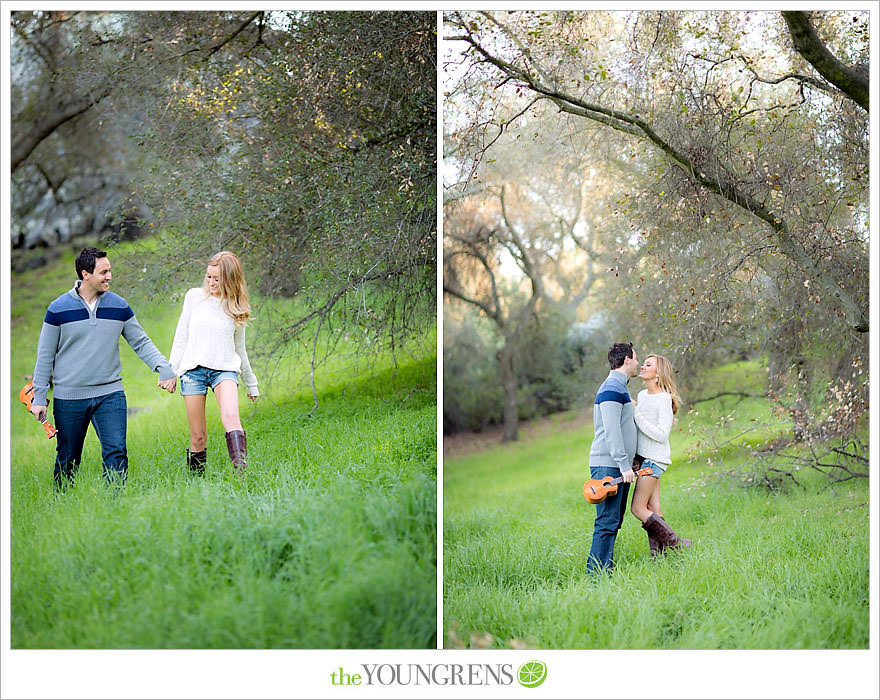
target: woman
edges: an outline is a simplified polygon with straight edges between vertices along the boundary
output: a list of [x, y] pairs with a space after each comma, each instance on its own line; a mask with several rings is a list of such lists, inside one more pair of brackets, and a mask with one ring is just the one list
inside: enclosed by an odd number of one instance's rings
[[254, 402], [259, 394], [256, 378], [249, 364], [245, 346], [245, 327], [251, 311], [243, 270], [239, 258], [234, 254], [223, 250], [208, 261], [203, 287], [191, 289], [186, 293], [170, 356], [170, 365], [180, 379], [181, 393], [185, 400], [190, 436], [190, 447], [187, 453], [187, 463], [193, 474], [204, 475], [207, 452], [206, 399], [208, 387], [212, 389], [219, 405], [221, 420], [225, 430], [228, 452], [235, 471], [242, 476], [246, 468], [247, 448], [246, 435], [240, 422], [238, 404], [238, 372], [246, 385], [249, 398]]
[[648, 534], [650, 550], [652, 557], [668, 547], [690, 547], [691, 540], [679, 537], [663, 519], [660, 512], [659, 479], [671, 463], [669, 437], [674, 418], [682, 401], [674, 384], [672, 364], [663, 356], [652, 354], [647, 356], [638, 375], [644, 380], [646, 388], [639, 393], [634, 410], [634, 420], [638, 429], [637, 444], [637, 453], [644, 458], [641, 468], [650, 467], [653, 472], [652, 476], [641, 477], [636, 482], [630, 510], [641, 522]]

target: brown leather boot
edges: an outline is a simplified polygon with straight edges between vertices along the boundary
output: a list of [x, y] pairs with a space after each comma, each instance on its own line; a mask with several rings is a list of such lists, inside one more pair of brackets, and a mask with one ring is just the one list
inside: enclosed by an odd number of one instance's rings
[[199, 476], [204, 476], [205, 472], [206, 456], [206, 449], [199, 452], [192, 452], [187, 449], [187, 464], [191, 472]]
[[[649, 545], [651, 556], [654, 557], [661, 551], [661, 544], [651, 532], [646, 529], [649, 541]], [[658, 512], [656, 514], [662, 521], [662, 513]], [[644, 527], [644, 523], [642, 526]]]
[[229, 455], [234, 468], [239, 474], [243, 474], [247, 468], [246, 457], [247, 459], [247, 448], [246, 433], [240, 430], [236, 430], [225, 433]]
[[643, 528], [648, 532], [649, 538], [653, 536], [659, 544], [657, 553], [661, 553], [667, 548], [689, 548], [692, 540], [679, 537], [669, 525], [661, 518], [656, 513], [652, 513], [648, 520], [643, 524]]
[[650, 552], [651, 556], [654, 557], [659, 553], [660, 549], [660, 541], [656, 538], [652, 532], [648, 527], [646, 523], [642, 523], [642, 527], [646, 530], [648, 536]]

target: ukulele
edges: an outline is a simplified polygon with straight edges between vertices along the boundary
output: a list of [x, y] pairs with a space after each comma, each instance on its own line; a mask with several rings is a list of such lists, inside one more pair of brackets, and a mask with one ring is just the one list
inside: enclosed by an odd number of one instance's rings
[[[28, 411], [30, 411], [33, 399], [34, 391], [34, 387], [32, 381], [30, 381], [22, 388], [19, 394], [20, 401], [24, 404]], [[47, 438], [51, 438], [55, 436], [57, 432], [55, 428], [44, 416], [40, 422], [42, 423]]]
[[[623, 476], [615, 478], [609, 476], [602, 479], [593, 479], [586, 482], [583, 487], [583, 494], [586, 500], [592, 504], [598, 504], [605, 500], [609, 495], [615, 495], [618, 491], [618, 485], [624, 482]], [[635, 474], [639, 476], [645, 476], [652, 475], [653, 471], [649, 466], [636, 471]]]

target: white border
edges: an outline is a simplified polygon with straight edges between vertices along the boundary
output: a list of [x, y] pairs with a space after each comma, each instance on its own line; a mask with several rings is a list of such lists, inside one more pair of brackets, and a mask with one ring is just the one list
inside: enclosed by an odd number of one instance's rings
[[[0, 247], [0, 287], [2, 386], [6, 399], [0, 407], [0, 569], [0, 670], [0, 698], [272, 698], [401, 697], [718, 698], [768, 697], [803, 698], [875, 698], [880, 696], [880, 667], [877, 654], [878, 636], [878, 477], [871, 479], [871, 524], [870, 649], [850, 651], [626, 651], [615, 650], [479, 651], [430, 650], [154, 651], [10, 651], [9, 530], [10, 405], [13, 397], [9, 374], [10, 301], [9, 180], [9, 14], [12, 9], [68, 9], [72, 3], [4, 2], [0, 11], [2, 18], [0, 92], [2, 98], [0, 170], [0, 229], [7, 238]], [[331, 686], [330, 674], [339, 667], [355, 672], [363, 663], [475, 664], [520, 663], [536, 658], [548, 663], [548, 679], [540, 688], [436, 686], [428, 688], [384, 686], [370, 688]], [[431, 10], [481, 8], [520, 9], [607, 9], [613, 5], [620, 9], [704, 9], [707, 3], [513, 2], [498, 3], [353, 2], [295, 3], [212, 2], [210, 10], [259, 6], [265, 9], [408, 9]], [[439, 173], [443, 133], [438, 122], [438, 428], [438, 544], [438, 644], [443, 644], [442, 570], [442, 179]], [[878, 155], [878, 5], [863, 0], [845, 4], [846, 9], [870, 10], [872, 70], [871, 165], [871, 221], [880, 221]], [[734, 5], [716, 4], [712, 9], [828, 9], [830, 2], [778, 2], [770, 7], [743, 1]], [[183, 2], [138, 3], [136, 9], [207, 9], [205, 3]], [[129, 2], [77, 2], [76, 10], [104, 10], [133, 6]], [[880, 277], [880, 247], [875, 225], [871, 235], [871, 274]], [[871, 327], [879, 329], [880, 284], [871, 284]], [[873, 420], [871, 434], [871, 471], [877, 474], [878, 422]], [[871, 371], [878, 373], [878, 345], [875, 332], [871, 339]], [[870, 392], [871, 406], [878, 405], [878, 383], [872, 380]], [[649, 685], [645, 680], [646, 668], [653, 677]], [[438, 99], [442, 93], [438, 76]]]
[[445, 642], [443, 631], [443, 503], [443, 430], [442, 424], [443, 388], [443, 322], [442, 303], [443, 299], [442, 276], [443, 253], [442, 248], [443, 214], [443, 185], [441, 173], [441, 165], [443, 152], [442, 103], [442, 57], [440, 49], [440, 43], [442, 35], [442, 12], [437, 12], [437, 70], [436, 89], [437, 131], [436, 182], [437, 240], [437, 283], [436, 287], [437, 309], [437, 427], [437, 482], [436, 486], [437, 494], [437, 648], [442, 649]]

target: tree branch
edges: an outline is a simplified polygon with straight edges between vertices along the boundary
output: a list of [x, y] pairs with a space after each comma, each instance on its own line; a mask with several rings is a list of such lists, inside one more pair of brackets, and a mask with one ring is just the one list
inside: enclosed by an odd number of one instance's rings
[[258, 17], [262, 16], [264, 11], [258, 11], [253, 13], [247, 18], [242, 23], [238, 28], [229, 35], [212, 46], [205, 58], [207, 60], [230, 42]]
[[[487, 257], [479, 248], [474, 240], [465, 238], [450, 232], [444, 234], [445, 238], [462, 244], [468, 250], [457, 250], [444, 255], [444, 266], [453, 256], [462, 255], [473, 258], [479, 262], [488, 275], [491, 299], [494, 306], [494, 312], [486, 303], [483, 307], [478, 304], [496, 324], [503, 328], [506, 323], [502, 315], [501, 306], [494, 272]], [[486, 241], [495, 234], [495, 230], [488, 230], [486, 234]], [[472, 303], [469, 299], [462, 299]], [[478, 233], [485, 230], [481, 228]]]
[[112, 88], [108, 83], [101, 92], [93, 95], [86, 95], [61, 106], [56, 110], [47, 113], [37, 121], [33, 128], [17, 137], [11, 149], [11, 171], [14, 172], [42, 141], [54, 132], [57, 128], [87, 111], [99, 103], [110, 94]]
[[763, 399], [767, 397], [762, 394], [756, 394], [741, 392], [721, 392], [714, 395], [694, 400], [689, 403], [692, 406], [698, 403], [712, 401], [724, 396], [737, 396], [743, 398], [756, 398]]
[[869, 321], [867, 315], [850, 295], [846, 292], [822, 269], [800, 243], [794, 239], [780, 212], [769, 210], [750, 195], [741, 191], [732, 183], [704, 171], [701, 166], [659, 135], [651, 126], [640, 117], [599, 105], [586, 102], [559, 89], [540, 83], [528, 73], [505, 61], [492, 55], [470, 35], [456, 37], [467, 42], [488, 61], [506, 73], [522, 81], [523, 86], [545, 96], [563, 111], [593, 120], [642, 139], [647, 139], [679, 165], [689, 178], [755, 216], [770, 226], [779, 249], [838, 302], [853, 330], [862, 333], [869, 332]]
[[460, 300], [476, 307], [485, 313], [488, 317], [496, 322], [499, 326], [503, 328], [503, 324], [500, 319], [497, 312], [492, 310], [485, 302], [468, 296], [464, 293], [444, 283], [443, 289], [444, 293], [448, 294]]
[[789, 29], [795, 50], [809, 62], [821, 75], [867, 112], [869, 111], [869, 79], [867, 73], [863, 74], [856, 69], [843, 63], [832, 54], [819, 36], [809, 17], [809, 13], [802, 11], [782, 11], [781, 13]]

